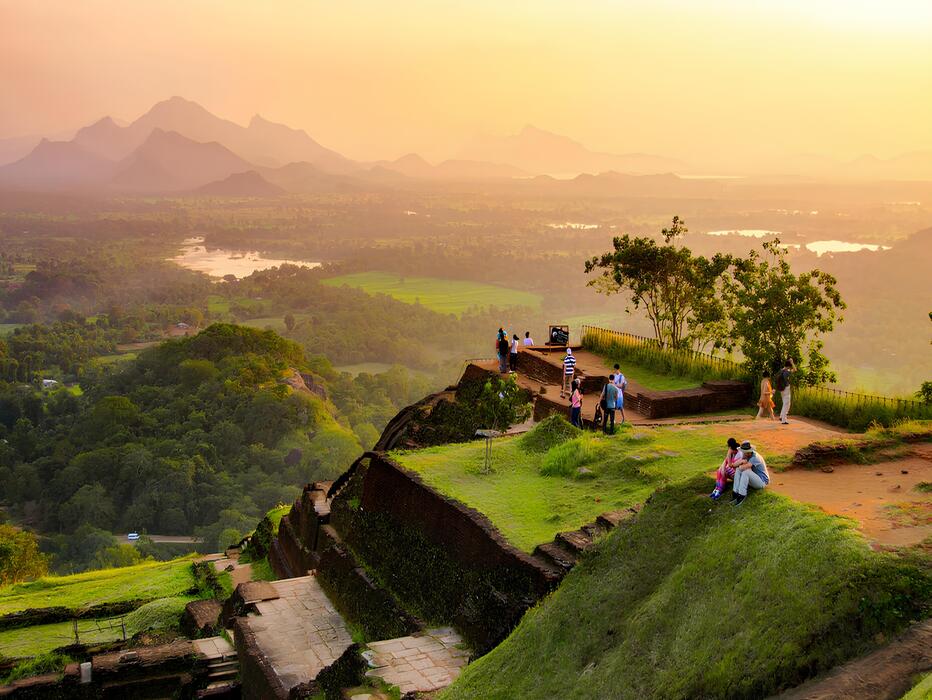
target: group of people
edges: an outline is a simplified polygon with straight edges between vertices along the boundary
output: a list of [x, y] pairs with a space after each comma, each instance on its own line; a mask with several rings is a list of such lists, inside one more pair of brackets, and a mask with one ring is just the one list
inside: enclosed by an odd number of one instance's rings
[[710, 496], [713, 500], [718, 501], [727, 488], [728, 481], [733, 481], [732, 498], [732, 505], [738, 506], [742, 504], [747, 497], [749, 488], [758, 489], [764, 489], [771, 482], [765, 459], [759, 453], [750, 442], [746, 440], [739, 444], [735, 438], [729, 438], [727, 442], [727, 450], [725, 458], [716, 473], [716, 482], [715, 487]]
[[[596, 425], [601, 424], [602, 431], [608, 434], [615, 432], [615, 411], [619, 410], [621, 414], [621, 422], [625, 423], [624, 404], [624, 391], [627, 386], [627, 381], [618, 364], [614, 364], [613, 373], [609, 375], [607, 383], [603, 385], [599, 398], [599, 404], [595, 412], [594, 421]], [[561, 398], [565, 398], [568, 384], [570, 393], [570, 423], [579, 428], [583, 427], [581, 415], [583, 399], [580, 380], [575, 377], [576, 360], [571, 348], [567, 348], [563, 363], [563, 383], [561, 389]]]
[[529, 346], [533, 346], [534, 342], [530, 335], [530, 331], [526, 331], [523, 341], [519, 341], [519, 335], [513, 334], [510, 341], [507, 333], [501, 326], [498, 330], [496, 342], [496, 349], [500, 373], [512, 373], [516, 372], [519, 345]]
[[[797, 370], [792, 359], [788, 359], [776, 376], [776, 389], [781, 395], [782, 404], [779, 416], [781, 424], [789, 424], [788, 417], [791, 401], [791, 375]], [[759, 409], [755, 419], [766, 417], [772, 420], [777, 420], [774, 412], [775, 404], [773, 400], [774, 388], [770, 374], [765, 371], [761, 380], [760, 395], [758, 403]]]

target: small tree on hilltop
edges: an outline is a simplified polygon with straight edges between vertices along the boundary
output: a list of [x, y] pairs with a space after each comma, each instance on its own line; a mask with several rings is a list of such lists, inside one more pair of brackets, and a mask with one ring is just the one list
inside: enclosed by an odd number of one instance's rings
[[661, 347], [678, 348], [693, 344], [700, 348], [712, 344], [714, 348], [723, 346], [726, 314], [720, 298], [726, 271], [733, 262], [730, 256], [718, 254], [711, 258], [693, 255], [690, 249], [675, 245], [677, 239], [688, 231], [683, 221], [675, 215], [671, 227], [662, 230], [664, 244], [660, 245], [651, 238], [625, 236], [613, 238], [614, 250], [585, 262], [585, 273], [602, 272], [587, 284], [607, 295], [629, 292], [631, 305], [636, 309], [643, 307], [653, 326], [654, 335]]
[[530, 416], [531, 408], [526, 391], [517, 384], [513, 375], [504, 380], [496, 377], [491, 378], [486, 382], [478, 399], [476, 405], [477, 414], [481, 425], [490, 429], [501, 432], [506, 430], [512, 425], [524, 422]]
[[836, 321], [844, 320], [838, 313], [846, 307], [836, 287], [836, 278], [816, 269], [797, 275], [793, 273], [786, 259], [787, 250], [776, 239], [763, 243], [764, 255], [752, 250], [748, 259], [735, 264], [726, 294], [732, 323], [731, 336], [743, 353], [748, 370], [759, 376], [763, 371], [772, 372], [787, 359], [792, 359], [801, 369], [797, 376], [802, 384], [812, 385], [835, 381], [836, 375], [829, 369], [829, 361], [822, 351], [824, 343], [817, 337], [832, 330]]

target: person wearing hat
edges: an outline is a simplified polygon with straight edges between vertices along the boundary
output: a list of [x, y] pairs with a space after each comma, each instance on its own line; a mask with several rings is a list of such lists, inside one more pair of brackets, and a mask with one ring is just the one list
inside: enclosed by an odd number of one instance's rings
[[763, 489], [770, 483], [769, 473], [764, 458], [760, 455], [749, 441], [745, 441], [739, 446], [743, 456], [743, 460], [737, 463], [735, 468], [732, 505], [739, 506], [743, 503], [748, 494], [748, 488]]

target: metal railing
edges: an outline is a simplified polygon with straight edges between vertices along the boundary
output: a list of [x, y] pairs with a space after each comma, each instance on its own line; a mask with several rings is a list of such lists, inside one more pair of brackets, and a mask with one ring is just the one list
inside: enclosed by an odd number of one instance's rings
[[[914, 419], [932, 419], [932, 404], [913, 399], [866, 394], [822, 385], [792, 387], [793, 412], [862, 430], [873, 422], [889, 425], [899, 420]], [[673, 349], [662, 347], [656, 339], [587, 325], [583, 327], [583, 345], [590, 349], [608, 354], [615, 350], [630, 358], [632, 362], [654, 367], [661, 363], [665, 371], [699, 379], [724, 378], [754, 381], [743, 365], [729, 358], [718, 357], [687, 348]]]

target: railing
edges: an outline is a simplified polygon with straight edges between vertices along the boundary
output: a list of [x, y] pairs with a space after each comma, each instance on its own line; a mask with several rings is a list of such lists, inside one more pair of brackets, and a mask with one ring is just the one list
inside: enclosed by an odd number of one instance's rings
[[[792, 388], [791, 412], [857, 430], [863, 430], [875, 422], [889, 426], [897, 421], [932, 419], [932, 404], [916, 400], [856, 393], [825, 386], [802, 386]], [[662, 348], [656, 339], [590, 326], [583, 326], [583, 344], [588, 348], [610, 356], [614, 352], [621, 354], [632, 362], [663, 372], [700, 379], [723, 378], [755, 381], [741, 363], [689, 349], [676, 349]]]
[[686, 348], [673, 349], [661, 347], [658, 340], [623, 332], [585, 325], [582, 330], [582, 344], [589, 349], [609, 354], [615, 349], [619, 350], [632, 361], [662, 372], [692, 377], [698, 380], [719, 379], [730, 379], [750, 381], [749, 374], [742, 364], [731, 359], [715, 356]]

